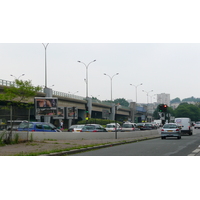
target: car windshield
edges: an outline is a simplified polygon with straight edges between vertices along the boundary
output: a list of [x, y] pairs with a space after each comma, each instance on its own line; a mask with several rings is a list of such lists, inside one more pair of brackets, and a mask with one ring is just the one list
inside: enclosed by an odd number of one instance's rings
[[134, 126], [131, 124], [123, 124], [123, 128], [132, 128]]
[[84, 125], [84, 129], [90, 130], [95, 129], [95, 126], [90, 125], [86, 125], [85, 127]]
[[82, 128], [86, 125], [77, 125], [76, 129], [77, 128]]
[[165, 128], [177, 128], [177, 125], [173, 124], [166, 124], [162, 127]]
[[116, 126], [114, 125], [106, 125], [107, 128], [114, 128]]
[[23, 129], [28, 128], [28, 124], [29, 124], [29, 128], [33, 128], [33, 124], [32, 123], [22, 122], [19, 126], [18, 128], [22, 128]]

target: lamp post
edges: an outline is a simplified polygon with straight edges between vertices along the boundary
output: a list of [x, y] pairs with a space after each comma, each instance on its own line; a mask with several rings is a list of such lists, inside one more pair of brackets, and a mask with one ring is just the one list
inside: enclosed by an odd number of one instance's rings
[[92, 61], [87, 65], [84, 63], [80, 61], [77, 62], [84, 64], [86, 68], [86, 81], [85, 79], [86, 83], [86, 97], [88, 97], [88, 68], [91, 63], [97, 61], [95, 60]]
[[47, 68], [46, 55], [46, 50], [49, 43], [46, 44], [46, 45], [43, 43], [42, 43], [44, 47], [45, 51], [45, 88], [47, 88]]
[[107, 76], [110, 78], [111, 84], [111, 103], [112, 101], [112, 80], [114, 77], [115, 76], [119, 74], [119, 73], [114, 74], [112, 77], [109, 75], [105, 73], [103, 74]]
[[148, 92], [143, 90], [143, 92], [147, 93], [147, 105], [148, 103], [148, 94], [151, 92], [153, 92], [153, 90], [149, 91]]
[[15, 77], [13, 78], [18, 79], [23, 76], [26, 74], [24, 74], [21, 75], [17, 78], [15, 78], [17, 77], [11, 74], [10, 76]]
[[142, 85], [142, 83], [138, 85], [136, 85], [130, 84], [130, 85], [135, 87], [136, 97], [136, 104], [137, 102], [137, 87]]

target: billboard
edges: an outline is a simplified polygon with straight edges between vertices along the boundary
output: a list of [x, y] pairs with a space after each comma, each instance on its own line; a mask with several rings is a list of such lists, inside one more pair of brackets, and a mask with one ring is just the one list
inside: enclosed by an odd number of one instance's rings
[[58, 100], [57, 98], [51, 97], [35, 97], [35, 115], [38, 116], [57, 116], [58, 114], [57, 108]]
[[65, 107], [57, 107], [57, 116], [52, 117], [55, 119], [64, 119], [65, 117]]
[[67, 107], [67, 113], [66, 111], [67, 117], [67, 119], [78, 119], [78, 111], [77, 107]]

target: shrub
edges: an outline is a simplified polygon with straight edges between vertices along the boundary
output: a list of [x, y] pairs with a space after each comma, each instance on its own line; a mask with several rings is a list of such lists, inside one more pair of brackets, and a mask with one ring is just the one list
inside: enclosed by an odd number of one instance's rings
[[[96, 124], [105, 125], [111, 123], [115, 123], [115, 121], [114, 120], [100, 119], [92, 118], [88, 120], [89, 121], [83, 120], [78, 122], [78, 124]], [[116, 123], [122, 124], [122, 122], [116, 121]]]

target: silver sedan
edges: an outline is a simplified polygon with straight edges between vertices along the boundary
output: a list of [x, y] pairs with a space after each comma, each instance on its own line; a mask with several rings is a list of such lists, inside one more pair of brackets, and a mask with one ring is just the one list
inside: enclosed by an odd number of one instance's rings
[[177, 139], [181, 139], [181, 130], [178, 126], [177, 124], [173, 123], [168, 123], [164, 125], [161, 130], [161, 139], [166, 139], [166, 137], [177, 137]]

